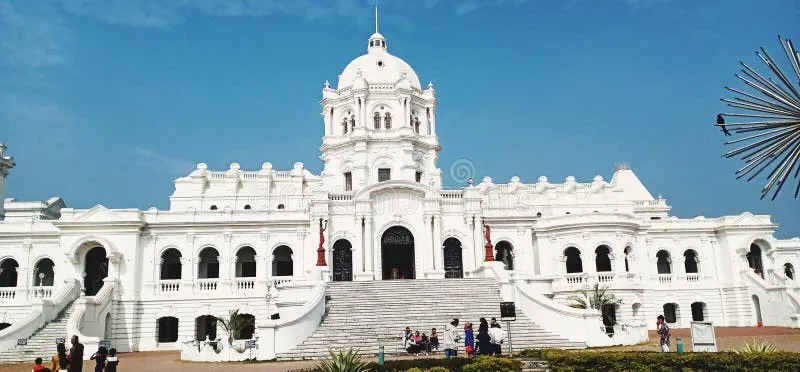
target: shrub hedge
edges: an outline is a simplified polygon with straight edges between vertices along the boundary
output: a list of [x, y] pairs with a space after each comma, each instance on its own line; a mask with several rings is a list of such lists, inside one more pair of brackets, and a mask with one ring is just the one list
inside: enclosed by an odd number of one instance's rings
[[[444, 371], [457, 372], [482, 372], [486, 371], [497, 372], [516, 372], [522, 370], [522, 363], [518, 360], [502, 357], [483, 356], [474, 358], [462, 358], [464, 357], [450, 359], [436, 358], [392, 360], [386, 360], [383, 366], [378, 366], [376, 362], [372, 362], [367, 365], [369, 371], [386, 372], [417, 371], [421, 370], [427, 372], [440, 372]], [[313, 368], [302, 371], [305, 372], [318, 372], [321, 370]]]
[[710, 371], [800, 371], [800, 354], [784, 352], [739, 354], [731, 352], [687, 353], [680, 355], [676, 353], [644, 352], [612, 352], [568, 351], [553, 349], [535, 349], [524, 351], [516, 355], [525, 358], [539, 359], [547, 361], [554, 372], [583, 371]]

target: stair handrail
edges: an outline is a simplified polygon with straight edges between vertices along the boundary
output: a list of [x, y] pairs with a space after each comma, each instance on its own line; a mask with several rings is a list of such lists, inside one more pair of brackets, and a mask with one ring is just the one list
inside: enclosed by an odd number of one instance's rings
[[[265, 341], [263, 346], [259, 340], [259, 349], [264, 346], [266, 350], [260, 350], [259, 358], [265, 357], [274, 358], [275, 354], [286, 352], [291, 350], [299, 345], [316, 331], [319, 327], [325, 312], [326, 284], [323, 282], [315, 282], [310, 298], [306, 303], [295, 312], [295, 315], [289, 318], [271, 321], [267, 324], [257, 327], [259, 333], [260, 339]], [[278, 339], [282, 341], [278, 344], [274, 343], [269, 346], [268, 341]], [[267, 335], [274, 332], [274, 338]]]
[[749, 279], [749, 282], [757, 284], [767, 295], [769, 299], [769, 293], [772, 292], [786, 293], [789, 301], [789, 305], [793, 307], [795, 312], [800, 312], [800, 299], [791, 289], [784, 285], [780, 285], [768, 282], [754, 271], [755, 270], [749, 268], [742, 270], [746, 279]]
[[[545, 330], [558, 336], [567, 339], [572, 342], [584, 343], [588, 346], [610, 346], [610, 340], [605, 333], [600, 312], [594, 309], [577, 309], [556, 302], [536, 292], [523, 280], [515, 281], [516, 303], [517, 307], [530, 319]], [[546, 313], [549, 321], [545, 322], [535, 322], [541, 313]]]
[[64, 280], [64, 285], [59, 287], [53, 297], [53, 301], [42, 301], [40, 305], [34, 304], [30, 313], [24, 318], [16, 322], [9, 327], [0, 332], [0, 350], [9, 350], [16, 345], [18, 339], [27, 339], [53, 319], [70, 303], [78, 296], [79, 288], [77, 280], [71, 279]]
[[[110, 303], [111, 296], [116, 286], [116, 280], [110, 278], [106, 278], [102, 287], [94, 296], [84, 296], [80, 298], [82, 301], [77, 302], [73, 312], [67, 322], [66, 329], [68, 335], [75, 335], [79, 337], [81, 343], [90, 349], [96, 348], [101, 340], [100, 337], [86, 335], [79, 329], [86, 311], [86, 304], [96, 305], [100, 307], [104, 310]], [[85, 354], [83, 358], [87, 359], [91, 354]], [[101, 310], [99, 313], [105, 312]]]

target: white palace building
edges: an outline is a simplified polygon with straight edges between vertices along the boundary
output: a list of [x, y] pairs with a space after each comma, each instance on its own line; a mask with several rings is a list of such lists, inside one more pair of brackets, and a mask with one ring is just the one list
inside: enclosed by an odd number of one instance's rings
[[[80, 336], [89, 356], [102, 340], [122, 351], [181, 350], [184, 359], [221, 360], [319, 357], [342, 341], [375, 353], [379, 343], [397, 350], [402, 328], [441, 329], [453, 316], [477, 322], [477, 316], [500, 317], [499, 302], [515, 302], [517, 316], [511, 332], [515, 347], [580, 347], [640, 343], [661, 313], [674, 328], [689, 328], [691, 321], [711, 321], [717, 326], [755, 327], [764, 326], [800, 327], [800, 286], [794, 269], [800, 265], [800, 239], [776, 240], [770, 216], [750, 214], [682, 219], [670, 215], [666, 200], [652, 195], [628, 166], [618, 165], [609, 180], [598, 175], [583, 183], [570, 176], [556, 183], [544, 176], [528, 184], [515, 177], [504, 183], [485, 178], [456, 189], [442, 188], [442, 170], [438, 167], [437, 102], [433, 84], [424, 87], [409, 64], [388, 52], [386, 39], [377, 32], [368, 39], [367, 53], [352, 60], [341, 73], [336, 88], [325, 82], [321, 100], [324, 134], [320, 150], [325, 169], [316, 175], [297, 162], [291, 170], [275, 170], [269, 162], [257, 170], [244, 170], [235, 162], [226, 170], [213, 171], [201, 162], [189, 175], [176, 179], [168, 210], [111, 209], [101, 205], [86, 209], [69, 208], [61, 198], [31, 202], [5, 197], [5, 182], [16, 163], [4, 145], [0, 153], [0, 249], [0, 361], [25, 360], [52, 355], [57, 337]], [[599, 310], [571, 308], [567, 299], [598, 283], [623, 301], [611, 310], [617, 324], [605, 324]], [[235, 335], [234, 347], [227, 346], [228, 334], [214, 319], [237, 309], [256, 323]], [[246, 339], [254, 339], [258, 348], [243, 352]]]

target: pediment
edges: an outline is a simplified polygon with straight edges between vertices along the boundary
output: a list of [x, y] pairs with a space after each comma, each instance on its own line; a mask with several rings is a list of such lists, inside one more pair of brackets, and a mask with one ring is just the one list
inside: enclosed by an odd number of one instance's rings
[[135, 211], [123, 210], [113, 210], [99, 204], [91, 208], [75, 215], [75, 217], [71, 220], [74, 222], [91, 222], [96, 223], [101, 222], [124, 221], [140, 221], [139, 213], [131, 213]]
[[739, 226], [761, 225], [765, 223], [764, 221], [751, 213], [747, 212], [743, 213], [735, 220], [734, 225]]

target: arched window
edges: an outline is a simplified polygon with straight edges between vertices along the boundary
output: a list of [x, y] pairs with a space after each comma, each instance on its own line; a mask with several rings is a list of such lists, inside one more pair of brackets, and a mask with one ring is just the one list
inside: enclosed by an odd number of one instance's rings
[[674, 303], [668, 303], [663, 305], [663, 309], [665, 320], [668, 323], [673, 324], [677, 322], [677, 313], [678, 305]]
[[287, 246], [283, 245], [278, 247], [273, 251], [272, 272], [272, 276], [293, 276], [293, 260], [292, 256], [293, 254], [292, 250]]
[[244, 206], [244, 210], [249, 210], [251, 209], [251, 205], [248, 204]]
[[612, 271], [610, 256], [610, 247], [604, 245], [598, 246], [595, 251], [596, 269], [597, 272], [608, 272]]
[[182, 269], [181, 258], [181, 254], [176, 248], [170, 248], [163, 252], [161, 256], [161, 267], [160, 280], [174, 280], [181, 279]]
[[177, 318], [170, 316], [166, 317], [162, 317], [157, 320], [157, 341], [160, 343], [170, 343], [177, 342], [178, 338], [178, 333], [179, 321]]
[[495, 249], [496, 253], [495, 256], [495, 260], [499, 262], [503, 262], [506, 270], [514, 270], [513, 253], [513, 246], [509, 242], [505, 241], [501, 241], [496, 244]]
[[277, 208], [278, 210], [282, 210], [286, 208], [285, 207], [284, 204], [278, 204]]
[[219, 208], [215, 205], [211, 205], [210, 208], [210, 210], [214, 211], [218, 209]]
[[751, 244], [749, 253], [746, 256], [748, 262], [748, 266], [753, 269], [755, 273], [759, 275], [763, 278], [764, 276], [763, 272], [762, 257], [762, 250], [760, 246], [755, 243]]
[[255, 317], [250, 314], [240, 314], [240, 319], [248, 324], [248, 325], [242, 328], [237, 335], [235, 335], [234, 339], [239, 340], [248, 340], [253, 338], [255, 321]]
[[236, 277], [256, 277], [256, 262], [255, 258], [256, 252], [252, 247], [247, 246], [239, 249], [236, 254]]
[[785, 263], [784, 266], [784, 272], [785, 276], [789, 279], [794, 280], [794, 275], [795, 273], [793, 265], [790, 263]]
[[392, 119], [391, 115], [388, 111], [385, 115], [384, 120], [384, 128], [388, 130], [391, 129]]
[[198, 279], [206, 279], [219, 278], [219, 254], [217, 250], [211, 247], [207, 247], [202, 250], [199, 255], [198, 274]]
[[0, 263], [0, 287], [16, 287], [18, 278], [18, 265], [17, 261], [11, 258], [7, 258]]
[[375, 111], [373, 119], [374, 123], [374, 128], [375, 130], [379, 130], [381, 127], [381, 118], [380, 113], [376, 112]]
[[348, 132], [348, 119], [346, 116], [343, 120], [342, 125], [342, 130], [343, 134], [347, 134]]
[[671, 274], [671, 258], [669, 252], [663, 250], [659, 250], [656, 255], [657, 259], [657, 270], [658, 274]]
[[207, 336], [210, 341], [216, 340], [217, 336], [217, 321], [215, 316], [209, 315], [203, 315], [196, 318], [195, 323], [195, 334], [196, 340], [205, 340]]
[[574, 247], [569, 247], [564, 251], [564, 255], [566, 258], [566, 267], [567, 273], [579, 273], [583, 272], [581, 255], [579, 250]]
[[52, 260], [48, 258], [44, 258], [37, 262], [35, 266], [34, 276], [34, 284], [37, 286], [53, 286], [54, 282], [54, 264]]
[[689, 274], [690, 273], [697, 273], [699, 272], [698, 268], [698, 264], [699, 260], [696, 251], [690, 249], [685, 251], [684, 254], [685, 273]]
[[624, 249], [624, 257], [625, 271], [630, 273], [629, 256], [633, 255], [632, 254], [632, 247], [629, 246]]

